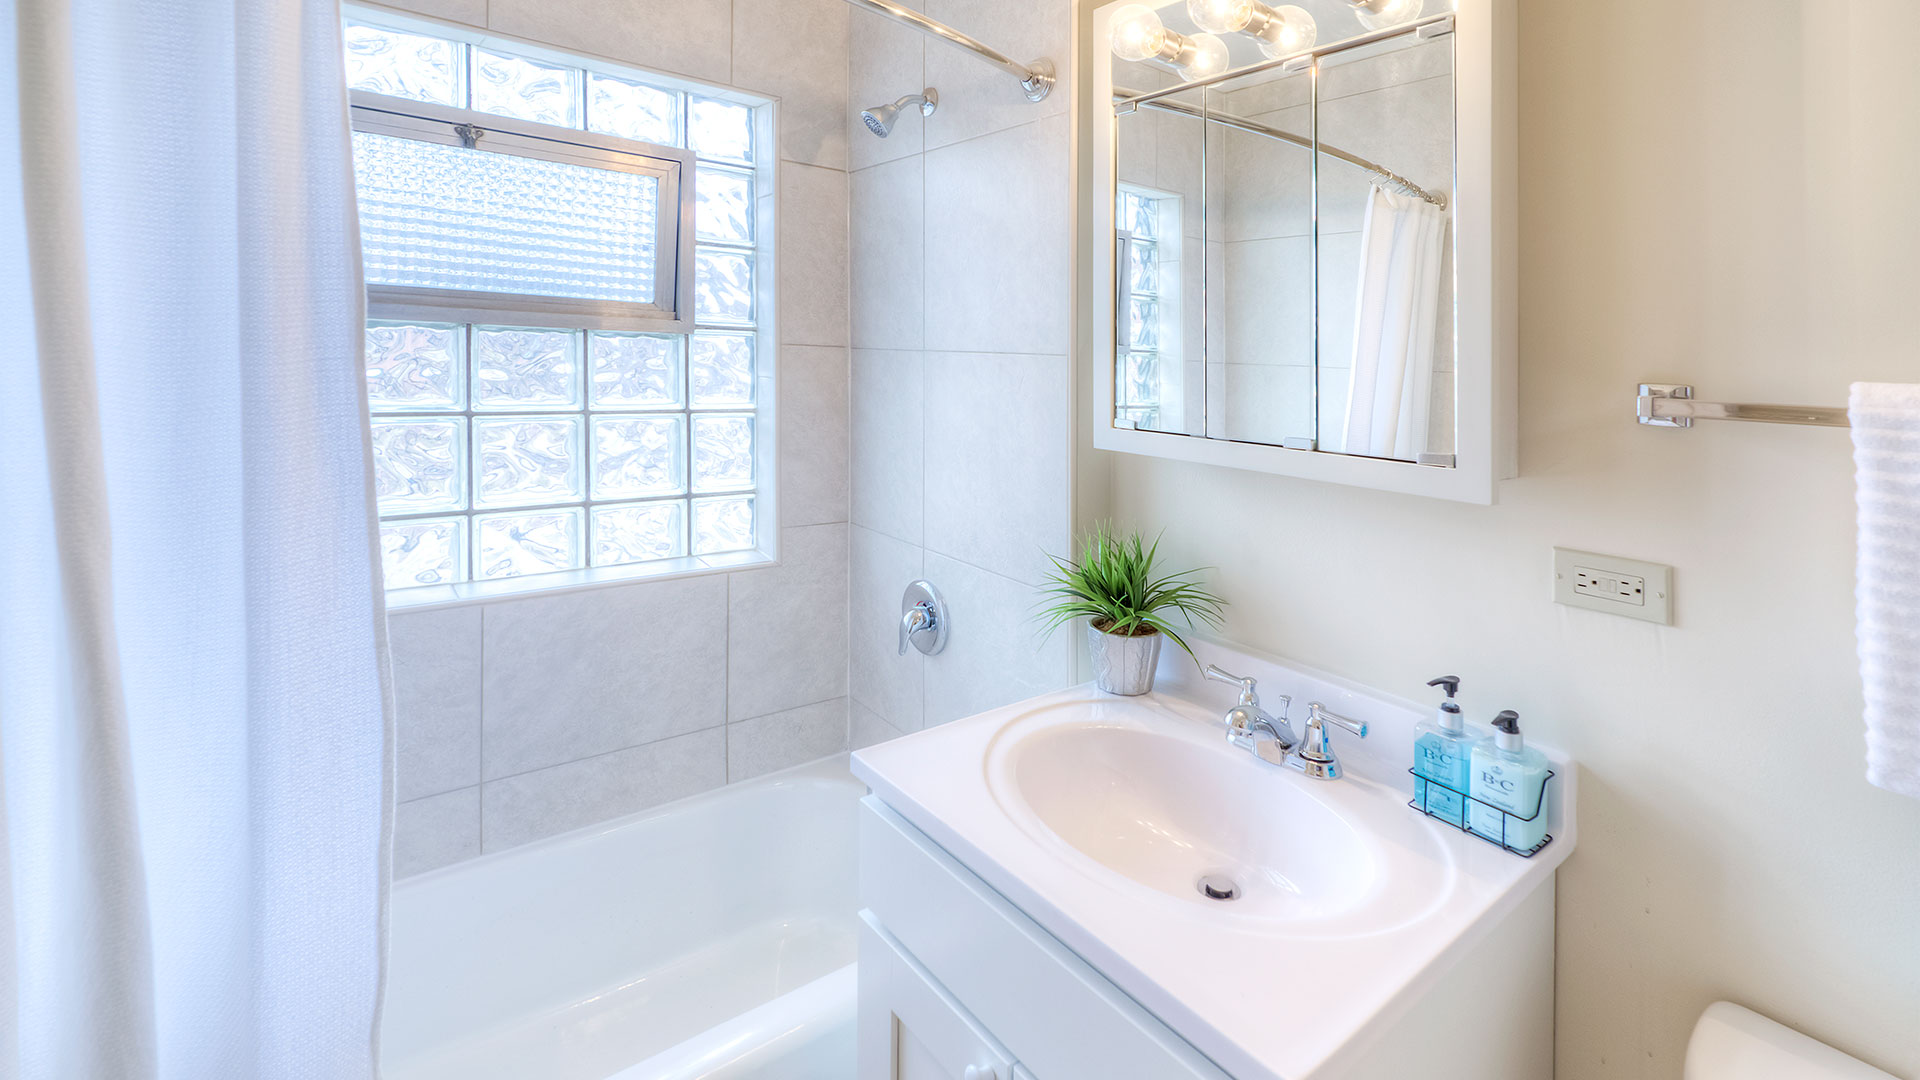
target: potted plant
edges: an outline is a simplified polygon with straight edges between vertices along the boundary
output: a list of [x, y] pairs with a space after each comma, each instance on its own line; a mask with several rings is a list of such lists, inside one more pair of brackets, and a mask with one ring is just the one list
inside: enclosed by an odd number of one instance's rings
[[1109, 526], [1100, 525], [1084, 541], [1079, 559], [1074, 563], [1049, 555], [1054, 566], [1043, 592], [1050, 598], [1041, 611], [1049, 633], [1079, 617], [1088, 618], [1088, 638], [1096, 686], [1107, 693], [1132, 696], [1151, 691], [1162, 637], [1170, 639], [1192, 657], [1194, 653], [1170, 621], [1176, 614], [1189, 628], [1200, 622], [1219, 629], [1225, 602], [1196, 583], [1197, 569], [1156, 576], [1157, 541], [1147, 546], [1137, 532], [1117, 538]]

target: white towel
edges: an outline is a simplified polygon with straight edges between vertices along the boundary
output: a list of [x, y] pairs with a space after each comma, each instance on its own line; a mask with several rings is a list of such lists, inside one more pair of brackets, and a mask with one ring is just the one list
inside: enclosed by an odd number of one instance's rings
[[1849, 409], [1855, 453], [1858, 514], [1857, 637], [1865, 695], [1869, 783], [1920, 799], [1920, 385], [1857, 383], [1852, 386]]

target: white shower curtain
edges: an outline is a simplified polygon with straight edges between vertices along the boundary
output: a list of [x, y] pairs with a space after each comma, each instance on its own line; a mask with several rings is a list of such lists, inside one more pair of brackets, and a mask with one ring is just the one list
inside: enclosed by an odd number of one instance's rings
[[0, 688], [0, 1076], [30, 1080], [372, 1078], [384, 947], [390, 711], [361, 378], [362, 308], [337, 7], [326, 0], [0, 0], [0, 338]]
[[1426, 449], [1447, 214], [1442, 209], [1420, 198], [1393, 193], [1377, 186], [1371, 189], [1362, 237], [1354, 339], [1343, 449], [1346, 453], [1411, 460]]

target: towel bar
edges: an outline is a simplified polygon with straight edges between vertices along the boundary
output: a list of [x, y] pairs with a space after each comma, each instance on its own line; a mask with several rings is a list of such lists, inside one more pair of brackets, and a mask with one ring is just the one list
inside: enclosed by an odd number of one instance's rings
[[1693, 387], [1682, 384], [1639, 384], [1636, 414], [1641, 425], [1686, 428], [1696, 419], [1732, 420], [1833, 427], [1850, 427], [1847, 409], [1838, 407], [1800, 406], [1762, 404], [1693, 401]]

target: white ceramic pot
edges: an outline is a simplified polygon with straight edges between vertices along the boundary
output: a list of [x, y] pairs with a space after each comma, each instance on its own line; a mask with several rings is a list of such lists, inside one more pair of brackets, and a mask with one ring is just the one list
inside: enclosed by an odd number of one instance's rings
[[1126, 696], [1143, 695], [1152, 689], [1162, 637], [1158, 632], [1135, 636], [1116, 635], [1103, 632], [1090, 625], [1087, 629], [1090, 652], [1096, 687], [1104, 692]]

